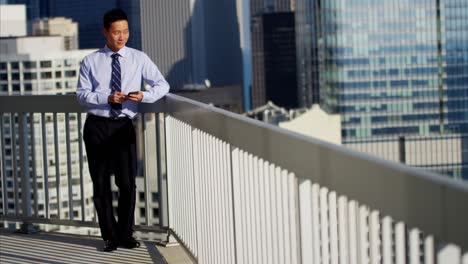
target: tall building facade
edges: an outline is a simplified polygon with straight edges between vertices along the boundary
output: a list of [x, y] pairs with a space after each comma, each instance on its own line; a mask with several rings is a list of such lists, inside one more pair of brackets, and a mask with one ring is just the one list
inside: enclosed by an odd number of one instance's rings
[[314, 12], [318, 7], [318, 1], [297, 1], [296, 4], [295, 16], [296, 24], [296, 42], [297, 64], [297, 74], [298, 96], [299, 105], [302, 107], [310, 107], [314, 104], [319, 104], [320, 102], [319, 67], [318, 58], [319, 60], [318, 39], [320, 27], [316, 26], [321, 13]]
[[[438, 1], [418, 0], [394, 0], [385, 2], [365, 0], [297, 0], [298, 13], [307, 14], [308, 18], [303, 17], [297, 20], [299, 27], [307, 28], [310, 23], [316, 29], [314, 39], [309, 43], [311, 60], [317, 60], [320, 91], [320, 100], [324, 108], [331, 112], [339, 112], [342, 116], [342, 133], [345, 141], [358, 138], [364, 140], [377, 137], [398, 137], [396, 136], [467, 134], [468, 114], [468, 2], [461, 0], [442, 0]], [[462, 143], [462, 161], [444, 172], [454, 175], [467, 175], [467, 143]]]
[[235, 1], [199, 0], [188, 1], [184, 0], [165, 0], [159, 1], [141, 0], [142, 38], [143, 49], [155, 62], [170, 84], [172, 89], [183, 89], [185, 85], [202, 84], [207, 80], [214, 86], [242, 85], [242, 58], [240, 46], [240, 35]]
[[[265, 46], [270, 44], [265, 43], [264, 35], [265, 37], [263, 15], [284, 12], [290, 12], [295, 9], [292, 0], [250, 0], [251, 28], [252, 62], [252, 69], [253, 75], [252, 79], [251, 100], [251, 104], [254, 109], [267, 103], [268, 99], [267, 92], [268, 88], [266, 82], [265, 61], [273, 59], [272, 58], [268, 58], [264, 52]], [[295, 83], [281, 89], [286, 90], [296, 94], [296, 88]]]
[[289, 109], [299, 107], [298, 101], [296, 67], [295, 25], [294, 12], [276, 12], [263, 14], [252, 18], [252, 34], [255, 34], [258, 39], [253, 53], [255, 64], [255, 87], [253, 97], [257, 101], [253, 104], [258, 107], [258, 104], [262, 102], [271, 101], [278, 105]]
[[[37, 184], [32, 193], [32, 206], [31, 210], [37, 212], [38, 217], [45, 217], [81, 220], [84, 212], [85, 220], [91, 220], [94, 216], [94, 209], [92, 201], [92, 184], [87, 170], [83, 170], [83, 183], [80, 179], [80, 161], [87, 168], [86, 157], [79, 155], [79, 145], [83, 143], [78, 140], [78, 130], [83, 129], [78, 126], [77, 114], [71, 114], [68, 118], [63, 114], [37, 113], [28, 117], [29, 121], [25, 129], [30, 143], [31, 163], [35, 165], [30, 168], [31, 179]], [[65, 50], [63, 37], [59, 36], [26, 37], [4, 38], [0, 39], [0, 46], [4, 47], [0, 52], [0, 95], [22, 95], [61, 94], [70, 93], [75, 91], [81, 59], [94, 50]], [[19, 162], [19, 127], [18, 116], [3, 113], [2, 136], [2, 175], [7, 180], [1, 182], [4, 186], [0, 192], [2, 196], [0, 207], [8, 214], [13, 214], [22, 208], [20, 203], [14, 201], [23, 194], [19, 190], [17, 177]], [[70, 160], [63, 159], [68, 151], [70, 155]], [[72, 186], [71, 197], [69, 195], [68, 183]], [[83, 194], [79, 189], [83, 185]], [[65, 130], [68, 122], [69, 131]]]

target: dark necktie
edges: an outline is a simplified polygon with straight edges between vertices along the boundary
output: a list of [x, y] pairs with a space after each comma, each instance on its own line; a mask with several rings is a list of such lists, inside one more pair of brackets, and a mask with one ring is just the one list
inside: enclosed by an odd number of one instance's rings
[[[112, 92], [120, 92], [121, 90], [121, 70], [120, 66], [119, 57], [120, 56], [117, 52], [111, 55], [112, 59], [112, 67], [111, 86]], [[111, 117], [117, 117], [120, 115], [122, 108], [122, 104], [112, 103], [111, 106]]]

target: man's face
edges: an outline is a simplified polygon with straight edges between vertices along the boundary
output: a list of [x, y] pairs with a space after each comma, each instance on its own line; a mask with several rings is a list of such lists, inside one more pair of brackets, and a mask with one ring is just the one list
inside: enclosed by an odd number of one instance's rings
[[111, 24], [108, 30], [104, 28], [103, 31], [104, 36], [105, 36], [107, 41], [107, 45], [112, 51], [116, 52], [125, 46], [126, 42], [128, 41], [129, 35], [128, 22], [125, 20], [120, 20], [112, 23]]

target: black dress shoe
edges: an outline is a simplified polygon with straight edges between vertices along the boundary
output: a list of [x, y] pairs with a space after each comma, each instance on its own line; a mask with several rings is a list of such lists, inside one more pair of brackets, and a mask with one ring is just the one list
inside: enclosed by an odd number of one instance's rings
[[111, 252], [117, 249], [117, 243], [114, 241], [110, 240], [106, 240], [105, 243], [103, 250], [103, 251], [107, 252]]
[[135, 238], [131, 237], [120, 241], [119, 245], [124, 248], [131, 249], [135, 248], [139, 248], [140, 246], [140, 242], [138, 242]]

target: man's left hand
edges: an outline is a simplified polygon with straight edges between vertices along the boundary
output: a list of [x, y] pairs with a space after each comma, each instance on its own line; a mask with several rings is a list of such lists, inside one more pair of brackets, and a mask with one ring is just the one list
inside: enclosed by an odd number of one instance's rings
[[138, 91], [138, 93], [129, 93], [127, 96], [127, 100], [133, 101], [136, 102], [140, 102], [143, 98], [143, 93], [142, 91]]

